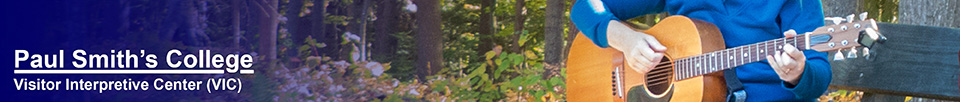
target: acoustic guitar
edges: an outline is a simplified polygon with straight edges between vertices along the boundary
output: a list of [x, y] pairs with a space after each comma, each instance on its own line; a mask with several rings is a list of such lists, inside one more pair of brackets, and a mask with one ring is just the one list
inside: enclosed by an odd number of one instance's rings
[[[782, 38], [726, 49], [720, 32], [717, 27], [710, 23], [682, 16], [671, 16], [664, 19], [658, 24], [642, 32], [652, 35], [663, 45], [667, 47], [664, 58], [650, 71], [646, 74], [641, 74], [624, 65], [623, 53], [613, 48], [603, 48], [596, 46], [590, 39], [579, 33], [573, 42], [569, 54], [567, 64], [567, 90], [568, 100], [575, 102], [586, 101], [590, 102], [629, 101], [670, 101], [683, 102], [706, 101], [724, 101], [726, 96], [726, 85], [721, 71], [749, 63], [765, 60], [765, 55], [772, 55], [776, 51], [782, 49], [783, 45], [788, 44], [796, 45], [798, 50], [813, 50], [822, 52], [831, 51], [852, 50], [848, 57], [856, 57], [856, 47], [861, 46], [869, 47], [876, 42], [882, 42], [885, 38], [876, 31], [877, 27], [874, 20], [863, 17], [858, 21], [854, 21], [852, 15], [847, 17], [846, 23], [820, 27], [813, 31], [792, 37]], [[869, 50], [865, 48], [863, 54], [867, 54]]]

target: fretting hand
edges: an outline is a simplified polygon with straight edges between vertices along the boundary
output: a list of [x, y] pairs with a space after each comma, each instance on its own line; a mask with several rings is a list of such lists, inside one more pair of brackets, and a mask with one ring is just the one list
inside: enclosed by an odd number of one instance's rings
[[[783, 45], [783, 51], [777, 51], [773, 56], [769, 55], [766, 56], [770, 65], [778, 75], [780, 79], [793, 85], [796, 85], [798, 81], [804, 70], [804, 66], [805, 64], [806, 58], [802, 51], [799, 51], [795, 46], [790, 44]], [[791, 29], [783, 33], [787, 37], [792, 37], [797, 35], [796, 31]]]

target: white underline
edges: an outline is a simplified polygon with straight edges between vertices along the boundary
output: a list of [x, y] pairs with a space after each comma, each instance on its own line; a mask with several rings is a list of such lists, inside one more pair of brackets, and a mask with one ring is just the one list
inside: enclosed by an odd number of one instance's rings
[[254, 72], [254, 70], [240, 70], [239, 72], [242, 74], [253, 74]]
[[[222, 69], [211, 69], [207, 70], [14, 70], [14, 74], [224, 74], [227, 72]], [[253, 74], [255, 70], [239, 70], [240, 74]]]

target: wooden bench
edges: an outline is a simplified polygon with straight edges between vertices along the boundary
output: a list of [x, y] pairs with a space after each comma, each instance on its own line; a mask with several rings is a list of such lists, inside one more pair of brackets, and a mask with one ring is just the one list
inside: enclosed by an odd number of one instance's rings
[[[951, 100], [960, 100], [960, 86], [958, 80], [960, 73], [960, 60], [958, 60], [958, 52], [960, 52], [960, 29], [939, 27], [900, 24], [878, 23], [879, 31], [887, 37], [887, 42], [872, 47], [869, 58], [858, 56], [857, 58], [831, 62], [833, 78], [829, 88], [836, 89], [862, 91], [868, 93], [899, 95]], [[829, 57], [832, 61], [835, 52], [831, 52]]]

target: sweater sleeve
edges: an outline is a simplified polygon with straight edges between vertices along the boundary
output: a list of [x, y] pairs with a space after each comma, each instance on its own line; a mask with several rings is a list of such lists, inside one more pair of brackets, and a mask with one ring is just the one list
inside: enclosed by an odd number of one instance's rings
[[817, 98], [823, 94], [826, 90], [828, 86], [831, 81], [832, 75], [831, 68], [825, 57], [826, 53], [818, 52], [809, 50], [803, 52], [807, 56], [807, 60], [805, 65], [804, 70], [797, 84], [798, 85], [791, 85], [786, 82], [782, 82], [783, 86], [788, 90], [794, 93], [796, 98], [801, 99], [813, 99]]
[[609, 47], [606, 36], [607, 26], [610, 20], [624, 20], [647, 14], [658, 13], [663, 11], [664, 1], [662, 0], [587, 0], [577, 0], [571, 11], [571, 18], [573, 22], [582, 33], [593, 41], [597, 45], [601, 47]]
[[[812, 99], [817, 98], [825, 92], [831, 80], [832, 76], [831, 67], [826, 58], [827, 54], [823, 52], [817, 52], [812, 50], [802, 51], [807, 58], [804, 69], [805, 68], [798, 82], [795, 86], [785, 82], [782, 82], [784, 88], [794, 93], [798, 99]], [[820, 0], [789, 0], [783, 7], [780, 14], [781, 26], [781, 31], [785, 31], [790, 29], [794, 29], [798, 32], [809, 32], [814, 30], [818, 27], [823, 26], [823, 13]]]

